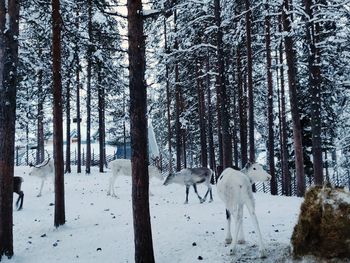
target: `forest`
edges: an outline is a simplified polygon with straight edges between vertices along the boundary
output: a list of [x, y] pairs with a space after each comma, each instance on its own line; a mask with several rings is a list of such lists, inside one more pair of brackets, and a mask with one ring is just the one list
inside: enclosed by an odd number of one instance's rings
[[[65, 199], [64, 176], [73, 172], [90, 174], [93, 166], [98, 166], [100, 174], [108, 171], [108, 162], [116, 157], [115, 149], [120, 149], [125, 159], [127, 154], [127, 146], [131, 148], [132, 178], [132, 193], [135, 239], [135, 262], [153, 262], [149, 207], [148, 163], [160, 164], [163, 175], [189, 167], [208, 167], [215, 172], [213, 184], [226, 167], [242, 169], [248, 163], [260, 163], [271, 176], [270, 184], [256, 183], [252, 190], [277, 195], [303, 197], [308, 186], [328, 184], [350, 188], [350, 44], [350, 2], [346, 0], [269, 0], [261, 1], [239, 0], [161, 0], [157, 1], [123, 0], [0, 0], [0, 256], [13, 256], [13, 186], [14, 169], [18, 166], [39, 165], [52, 156], [55, 162], [55, 205], [54, 224], [56, 228], [65, 223]], [[153, 125], [160, 156], [151, 156], [147, 148], [149, 122]]]

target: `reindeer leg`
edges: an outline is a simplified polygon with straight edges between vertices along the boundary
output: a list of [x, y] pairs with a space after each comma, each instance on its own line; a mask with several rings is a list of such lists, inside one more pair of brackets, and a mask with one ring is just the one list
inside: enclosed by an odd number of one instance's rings
[[109, 179], [109, 183], [108, 187], [107, 196], [111, 195], [112, 189], [112, 175]]
[[19, 208], [19, 210], [21, 210], [23, 206], [24, 199], [24, 195], [23, 191], [19, 192], [21, 193], [21, 200]]
[[17, 210], [21, 210], [22, 209], [24, 196], [23, 191], [21, 191], [17, 194], [19, 194], [19, 196], [16, 202], [16, 206]]
[[18, 210], [20, 199], [21, 197], [19, 193], [16, 194], [18, 194], [18, 198], [16, 202], [16, 207], [18, 211], [19, 209]]
[[40, 197], [42, 195], [42, 191], [44, 184], [45, 180], [43, 178], [42, 180], [39, 192], [37, 196], [38, 197]]
[[204, 197], [204, 201], [206, 201], [207, 196], [210, 192], [210, 201], [208, 202], [212, 202], [213, 201], [212, 194], [212, 189], [209, 181], [209, 184], [207, 184], [208, 189]]
[[194, 190], [198, 197], [200, 201], [200, 203], [202, 203], [206, 200], [204, 199], [198, 194], [196, 184], [193, 184], [193, 186]]
[[226, 208], [226, 212], [227, 226], [227, 231], [225, 241], [226, 244], [231, 244], [232, 240], [231, 229], [231, 214], [229, 210], [227, 209]]
[[233, 239], [232, 245], [233, 244], [231, 249], [230, 252], [231, 255], [235, 254], [236, 250], [238, 235], [239, 230], [242, 223], [242, 219], [240, 219], [239, 214], [240, 213], [239, 210], [243, 208], [242, 207], [241, 205], [237, 205], [234, 209], [235, 224], [235, 229]]
[[188, 185], [186, 185], [186, 199], [184, 203], [184, 204], [188, 204], [188, 198], [189, 190], [190, 186]]
[[238, 211], [239, 218], [242, 220], [242, 223], [241, 223], [238, 235], [238, 244], [244, 244], [245, 242], [244, 234], [243, 229], [243, 205], [241, 205], [240, 209]]
[[248, 200], [246, 203], [246, 205], [252, 219], [254, 227], [258, 235], [259, 249], [261, 259], [262, 258], [266, 257], [266, 254], [264, 246], [262, 240], [262, 238], [258, 222], [255, 212], [255, 209], [254, 204], [252, 200]]
[[115, 186], [116, 176], [112, 176], [112, 178], [110, 179], [112, 179], [110, 187], [111, 187], [111, 194], [113, 197], [117, 197], [117, 195], [115, 193]]
[[117, 197], [115, 193], [114, 184], [115, 186], [116, 176], [111, 175], [111, 177], [109, 179], [109, 185], [107, 193], [107, 196], [111, 195], [113, 197]]

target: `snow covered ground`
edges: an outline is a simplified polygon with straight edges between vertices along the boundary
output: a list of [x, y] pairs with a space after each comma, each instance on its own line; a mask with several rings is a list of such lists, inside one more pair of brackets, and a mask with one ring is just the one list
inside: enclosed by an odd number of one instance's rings
[[[53, 183], [50, 179], [44, 187], [42, 198], [36, 197], [40, 183], [39, 178], [31, 177], [24, 173], [29, 168], [21, 167], [16, 167], [15, 173], [24, 177], [23, 190], [25, 194], [23, 211], [14, 211], [14, 242], [15, 256], [10, 260], [6, 259], [2, 262], [22, 263], [73, 262], [91, 263], [134, 262], [133, 226], [131, 204], [131, 177], [121, 176], [116, 180], [118, 199], [106, 195], [109, 173], [99, 174], [94, 168], [91, 176], [73, 174], [65, 176], [66, 208], [66, 224], [56, 229], [53, 225], [54, 202]], [[273, 196], [261, 193], [255, 194], [256, 204], [256, 211], [265, 243], [268, 251], [266, 260], [258, 258], [257, 240], [251, 221], [245, 209], [244, 227], [247, 243], [239, 246], [238, 253], [234, 257], [229, 254], [230, 248], [224, 244], [226, 222], [224, 206], [218, 198], [214, 185], [214, 202], [200, 204], [192, 189], [189, 198], [189, 204], [184, 205], [185, 193], [185, 188], [178, 185], [163, 186], [161, 181], [153, 177], [150, 183], [150, 189], [154, 195], [150, 197], [150, 205], [152, 221], [153, 241], [156, 262], [167, 263], [189, 263], [201, 261], [210, 263], [241, 262], [291, 262], [289, 253], [290, 237], [298, 215], [302, 198]], [[204, 186], [199, 186], [199, 192], [203, 195], [206, 190]]]

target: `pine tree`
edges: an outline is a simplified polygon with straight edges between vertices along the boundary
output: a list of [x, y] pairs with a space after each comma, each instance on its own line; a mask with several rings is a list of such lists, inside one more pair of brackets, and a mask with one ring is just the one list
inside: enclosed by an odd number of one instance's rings
[[19, 2], [15, 0], [0, 1], [0, 52], [2, 55], [0, 59], [0, 215], [0, 261], [2, 256], [13, 257], [13, 217], [12, 213], [13, 205], [13, 185], [14, 163], [15, 133], [16, 101], [17, 75], [18, 51], [19, 17]]
[[61, 27], [60, 4], [60, 0], [52, 0], [52, 50], [53, 72], [53, 98], [54, 100], [53, 105], [54, 141], [55, 185], [55, 205], [54, 224], [56, 228], [65, 223], [65, 209], [64, 186], [64, 171], [63, 148], [63, 130], [62, 125], [63, 121], [62, 106], [62, 91], [61, 68]]
[[129, 78], [130, 100], [131, 139], [132, 155], [131, 159], [132, 167], [132, 193], [133, 211], [134, 227], [135, 261], [137, 263], [146, 262], [150, 263], [155, 262], [154, 258], [149, 207], [149, 184], [148, 165], [147, 136], [146, 95], [145, 68], [146, 64], [145, 59], [145, 40], [143, 31], [142, 0], [127, 0], [128, 18], [128, 32], [129, 54]]

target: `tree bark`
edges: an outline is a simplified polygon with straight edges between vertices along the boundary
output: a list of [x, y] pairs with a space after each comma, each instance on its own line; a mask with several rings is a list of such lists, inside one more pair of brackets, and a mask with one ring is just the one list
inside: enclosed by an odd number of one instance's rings
[[218, 71], [218, 89], [220, 96], [220, 101], [219, 110], [221, 117], [221, 124], [222, 140], [223, 168], [230, 167], [232, 166], [232, 146], [230, 130], [229, 124], [230, 118], [228, 111], [229, 103], [225, 82], [224, 60], [223, 39], [223, 34], [221, 24], [221, 11], [220, 0], [214, 0], [214, 12], [217, 29], [217, 35], [216, 39], [217, 43], [217, 49]]
[[249, 125], [249, 161], [253, 163], [255, 160], [255, 150], [254, 127], [254, 97], [253, 84], [253, 80], [252, 51], [251, 28], [251, 17], [250, 2], [249, 0], [245, 0], [246, 14], [246, 37], [247, 59], [247, 74], [248, 96], [248, 103]]
[[295, 59], [295, 51], [293, 50], [294, 42], [292, 36], [290, 35], [291, 31], [291, 21], [286, 12], [290, 11], [289, 0], [283, 0], [282, 17], [282, 22], [285, 33], [284, 41], [286, 54], [286, 58], [288, 70], [288, 78], [289, 92], [291, 112], [292, 117], [293, 129], [293, 134], [295, 157], [295, 164], [297, 187], [297, 196], [302, 197], [305, 192], [305, 186], [304, 163], [303, 157], [302, 136], [302, 131], [299, 113], [298, 109], [297, 90], [296, 72]]
[[237, 48], [237, 71], [238, 93], [239, 115], [240, 126], [240, 130], [241, 160], [241, 167], [243, 168], [246, 164], [248, 161], [248, 152], [247, 147], [248, 149], [247, 136], [247, 102], [246, 95], [244, 91], [243, 81], [242, 77], [241, 58], [241, 53], [239, 45]]
[[197, 85], [198, 107], [199, 124], [200, 132], [200, 145], [201, 151], [200, 155], [201, 165], [203, 167], [207, 167], [208, 163], [207, 149], [206, 132], [205, 108], [205, 102], [203, 89], [203, 85], [201, 77], [201, 72], [199, 68], [200, 63], [201, 62], [197, 61], [196, 66], [196, 77]]
[[[75, 48], [76, 71], [76, 109], [77, 113], [76, 117], [77, 129], [77, 173], [81, 173], [81, 167], [82, 163], [81, 158], [81, 124], [80, 103], [80, 65], [79, 52], [78, 39]], [[76, 22], [76, 28], [78, 31], [79, 27], [79, 4], [77, 1]]]
[[319, 27], [318, 23], [314, 21], [313, 11], [312, 9], [316, 6], [312, 6], [312, 2], [317, 3], [317, 0], [313, 1], [307, 0], [304, 1], [305, 11], [308, 16], [306, 23], [306, 36], [309, 52], [308, 56], [309, 78], [309, 82], [311, 90], [310, 94], [312, 99], [310, 116], [311, 121], [312, 133], [312, 146], [313, 162], [315, 185], [323, 185], [323, 166], [322, 153], [321, 130], [321, 80], [320, 59], [320, 51], [317, 47], [318, 40], [318, 36], [319, 32], [317, 32]]
[[[165, 67], [166, 73], [165, 71], [166, 85], [167, 107], [167, 118], [168, 138], [168, 143], [169, 163], [169, 173], [173, 173], [173, 166], [172, 149], [172, 145], [171, 141], [172, 137], [171, 122], [171, 111], [170, 113], [171, 101], [170, 87], [169, 78], [169, 67], [167, 61]], [[164, 44], [165, 52], [168, 53], [169, 51], [167, 36], [166, 18], [164, 18]]]
[[[182, 136], [180, 119], [181, 109], [181, 89], [179, 83], [179, 67], [177, 58], [176, 57], [175, 68], [175, 94], [176, 98], [175, 111], [176, 118], [175, 116], [176, 142], [176, 171], [180, 171], [182, 167], [181, 164], [181, 160]], [[176, 35], [177, 29], [177, 10], [174, 10], [174, 31]], [[178, 41], [176, 37], [175, 36], [174, 51], [178, 50]]]
[[145, 71], [145, 37], [143, 31], [143, 25], [142, 4], [141, 0], [127, 0], [127, 6], [128, 14], [129, 72], [130, 106], [131, 130], [131, 139], [132, 155], [131, 159], [132, 167], [132, 191], [133, 213], [134, 230], [135, 258], [135, 263], [150, 263], [155, 262], [154, 258], [150, 217], [149, 204], [149, 185], [148, 162], [147, 131], [147, 119], [146, 115], [147, 111], [146, 85], [144, 77]]
[[98, 105], [99, 125], [99, 172], [102, 173], [104, 172], [104, 167], [105, 161], [104, 156], [105, 158], [105, 120], [104, 116], [105, 108], [105, 90], [102, 81], [101, 72], [100, 74], [101, 68], [98, 73]]
[[52, 39], [52, 49], [53, 71], [53, 125], [54, 123], [53, 132], [53, 136], [55, 176], [55, 203], [54, 224], [56, 228], [65, 223], [65, 211], [64, 188], [64, 171], [63, 148], [63, 129], [62, 125], [63, 121], [62, 104], [62, 93], [61, 70], [61, 29], [60, 0], [52, 0], [52, 28], [53, 32]]
[[[292, 193], [291, 190], [291, 177], [289, 169], [289, 165], [288, 140], [287, 127], [286, 112], [286, 105], [285, 82], [284, 76], [283, 55], [283, 45], [282, 40], [279, 46], [279, 59], [280, 69], [281, 91], [281, 125], [282, 123], [281, 130], [281, 138], [282, 144], [281, 142], [282, 154], [282, 170], [283, 178], [284, 190], [285, 190], [284, 194], [290, 197]], [[280, 23], [280, 32], [282, 32], [282, 26]]]
[[19, 15], [19, 0], [10, 0], [6, 1], [2, 0], [0, 2], [0, 94], [0, 183], [0, 261], [3, 255], [11, 258], [13, 255], [13, 215], [12, 211], [13, 207], [13, 186], [14, 164], [15, 140], [16, 99], [17, 74], [18, 54]]
[[65, 173], [71, 173], [71, 135], [70, 137], [71, 129], [71, 111], [70, 100], [71, 92], [70, 83], [71, 85], [70, 76], [71, 75], [69, 72], [68, 77], [66, 89], [66, 162]]
[[[39, 164], [43, 162], [44, 160], [44, 126], [43, 122], [44, 118], [44, 113], [43, 108], [44, 98], [42, 86], [42, 83], [43, 73], [41, 69], [38, 74], [38, 106], [37, 127], [37, 149], [36, 153], [37, 153], [36, 159], [36, 163]], [[41, 53], [40, 51], [39, 54]]]
[[278, 193], [276, 175], [275, 177], [274, 146], [274, 127], [273, 120], [274, 122], [273, 105], [273, 95], [274, 97], [273, 88], [272, 69], [271, 67], [272, 63], [271, 50], [270, 21], [270, 17], [268, 13], [269, 11], [269, 6], [268, 1], [265, 4], [266, 17], [265, 18], [265, 36], [267, 67], [267, 71], [268, 103], [268, 145], [269, 171], [271, 176], [270, 187], [272, 195], [277, 195]]
[[207, 77], [206, 75], [207, 89], [207, 106], [208, 104], [207, 110], [208, 120], [207, 118], [208, 132], [208, 140], [209, 152], [208, 150], [209, 156], [209, 166], [214, 172], [216, 167], [215, 160], [214, 142], [213, 135], [213, 120], [212, 113], [213, 115], [212, 109], [211, 98], [211, 94], [210, 75], [210, 58], [208, 53], [206, 61], [206, 71]]
[[92, 30], [92, 0], [88, 0], [88, 29], [89, 43], [87, 49], [87, 102], [86, 100], [87, 106], [87, 116], [86, 127], [87, 125], [86, 132], [86, 160], [85, 164], [86, 168], [86, 170], [85, 168], [86, 174], [90, 174], [91, 164], [91, 89], [92, 67], [92, 45], [93, 41]]

